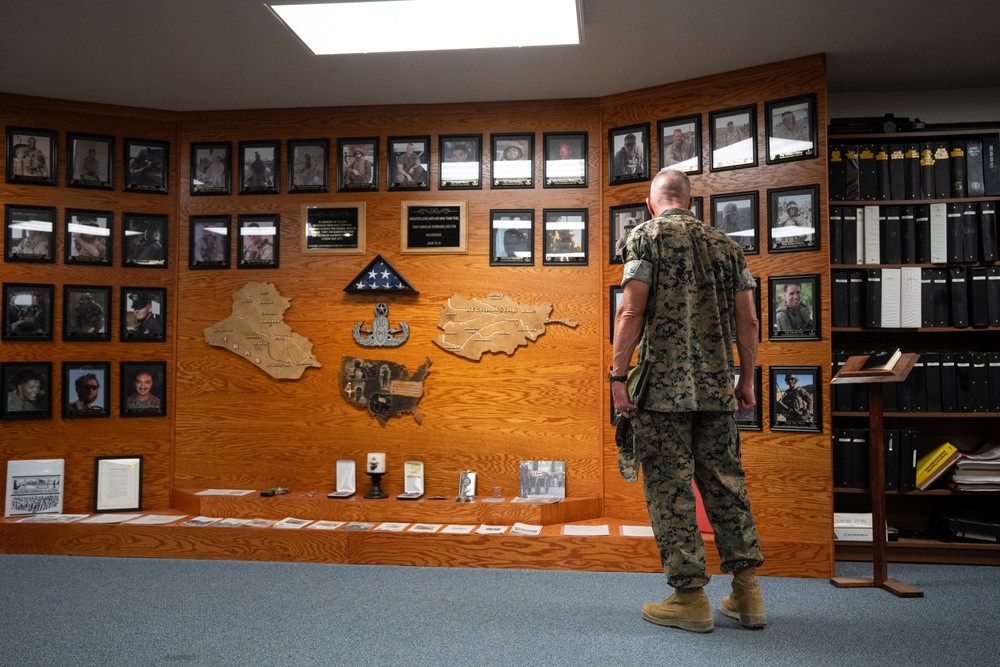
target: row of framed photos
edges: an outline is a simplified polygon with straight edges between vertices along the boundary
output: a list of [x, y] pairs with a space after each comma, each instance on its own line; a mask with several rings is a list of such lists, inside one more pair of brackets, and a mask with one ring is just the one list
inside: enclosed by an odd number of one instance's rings
[[[51, 362], [5, 362], [0, 365], [0, 378], [2, 385], [0, 392], [0, 419], [52, 419], [52, 397], [56, 391]], [[111, 388], [113, 381], [110, 361], [63, 361], [62, 366], [61, 416], [66, 419], [111, 417]], [[167, 407], [167, 370], [165, 361], [144, 361], [140, 362], [119, 362], [118, 386], [119, 417], [152, 417], [165, 415]]]
[[[3, 283], [2, 340], [15, 342], [49, 341], [53, 339], [53, 317], [55, 310], [55, 285], [49, 284]], [[108, 286], [80, 285], [64, 285], [63, 293], [62, 340], [67, 342], [90, 341], [110, 341], [112, 328], [112, 288]], [[167, 288], [133, 287], [124, 286], [120, 288], [119, 317], [119, 340], [124, 342], [166, 341]]]

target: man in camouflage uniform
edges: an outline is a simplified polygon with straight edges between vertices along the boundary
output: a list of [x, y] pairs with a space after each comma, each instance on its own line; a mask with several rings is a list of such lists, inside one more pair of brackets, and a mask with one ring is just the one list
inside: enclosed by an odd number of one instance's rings
[[[755, 569], [764, 562], [741, 467], [740, 438], [733, 412], [755, 406], [753, 383], [758, 327], [752, 291], [756, 284], [746, 266], [741, 248], [717, 229], [705, 225], [691, 214], [690, 181], [681, 171], [663, 170], [653, 179], [647, 205], [654, 218], [635, 228], [626, 244], [622, 302], [616, 315], [611, 379], [614, 405], [632, 429], [633, 456], [641, 462], [647, 506], [667, 578], [676, 593], [662, 603], [644, 604], [642, 617], [651, 623], [698, 632], [714, 630], [712, 611], [703, 588], [711, 578], [705, 573], [705, 546], [697, 527], [692, 479], [696, 480], [713, 527], [723, 572], [733, 571], [733, 594], [722, 600], [722, 612], [752, 629], [767, 624]], [[624, 379], [637, 344], [640, 363], [651, 363], [650, 381], [644, 395], [631, 400]], [[734, 326], [741, 372], [734, 391], [732, 337]]]

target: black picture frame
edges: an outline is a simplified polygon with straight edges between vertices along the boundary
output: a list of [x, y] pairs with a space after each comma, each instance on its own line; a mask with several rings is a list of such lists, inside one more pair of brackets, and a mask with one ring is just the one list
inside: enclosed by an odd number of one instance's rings
[[649, 122], [624, 127], [612, 128], [608, 130], [608, 163], [609, 185], [618, 185], [650, 180], [650, 143], [649, 138], [650, 126]]
[[490, 236], [490, 266], [535, 266], [535, 226], [533, 209], [491, 209], [490, 214], [491, 227]]
[[63, 296], [62, 341], [109, 341], [111, 328], [112, 296], [111, 286], [77, 285], [63, 285]]
[[584, 132], [548, 132], [543, 134], [543, 188], [588, 188], [589, 157], [588, 152], [588, 134]]
[[237, 158], [239, 162], [238, 176], [239, 176], [238, 194], [243, 195], [270, 194], [278, 194], [280, 190], [281, 157], [280, 152], [280, 142], [276, 140], [239, 141]]
[[110, 361], [63, 361], [62, 366], [62, 419], [95, 418], [109, 418], [111, 412], [110, 397], [111, 380]]
[[534, 133], [495, 133], [490, 135], [491, 143], [491, 189], [529, 189], [535, 186]]
[[738, 243], [741, 247], [745, 255], [756, 254], [760, 253], [758, 216], [759, 206], [759, 194], [756, 190], [722, 195], [712, 195], [710, 200], [711, 208], [711, 226], [718, 229]]
[[337, 142], [337, 192], [377, 192], [379, 188], [380, 156], [380, 146], [379, 137], [359, 137], [357, 138], [340, 138]]
[[123, 143], [123, 151], [124, 191], [158, 194], [168, 194], [170, 177], [169, 162], [169, 142], [146, 139], [126, 138]]
[[2, 362], [0, 366], [0, 378], [2, 382], [0, 389], [0, 419], [11, 420], [34, 420], [51, 419], [52, 387], [52, 362]]
[[692, 198], [692, 204], [691, 209], [693, 216], [708, 225], [709, 221], [704, 217], [706, 212], [704, 209], [703, 200], [703, 196], [697, 196]]
[[[754, 366], [753, 386], [755, 401], [755, 406], [743, 411], [737, 409], [734, 415], [739, 430], [760, 431], [763, 429], [762, 420], [762, 410], [763, 398], [761, 394], [762, 384], [762, 371], [761, 366]], [[734, 388], [740, 377], [740, 366], [734, 367]]]
[[389, 136], [387, 142], [387, 190], [391, 191], [412, 190], [430, 190], [431, 139], [429, 135], [415, 135], [413, 136]]
[[609, 308], [610, 312], [609, 333], [609, 343], [613, 345], [616, 315], [623, 298], [624, 290], [622, 286], [618, 285], [611, 285], [609, 288]]
[[589, 251], [588, 244], [589, 230], [588, 217], [589, 213], [588, 209], [543, 209], [543, 266], [584, 266], [588, 264]]
[[146, 362], [120, 362], [119, 381], [120, 416], [124, 418], [165, 416], [167, 412], [167, 373], [166, 362], [144, 361]]
[[689, 174], [702, 174], [701, 125], [701, 114], [672, 118], [657, 121], [658, 152], [659, 158], [659, 169], [670, 168]]
[[462, 135], [439, 135], [438, 166], [439, 181], [438, 190], [474, 190], [482, 188], [482, 134], [464, 134]]
[[772, 164], [818, 157], [818, 142], [816, 104], [815, 92], [804, 95], [765, 102], [765, 119], [767, 152], [766, 159], [767, 164]]
[[119, 341], [124, 342], [165, 342], [167, 333], [167, 288], [139, 286], [121, 286], [120, 293]]
[[131, 456], [96, 456], [94, 466], [94, 513], [119, 512], [134, 512], [142, 510], [143, 468], [143, 455]]
[[66, 187], [112, 190], [114, 185], [115, 137], [107, 135], [98, 135], [67, 132], [67, 152]]
[[[819, 226], [820, 220], [819, 185], [809, 185], [768, 190], [768, 252], [773, 253], [819, 250]], [[800, 232], [792, 235], [792, 231]]]
[[122, 266], [129, 268], [164, 268], [168, 267], [169, 247], [168, 216], [163, 214], [146, 214], [125, 212], [122, 216]]
[[51, 341], [53, 337], [54, 293], [54, 284], [3, 283], [3, 314], [2, 341]]
[[756, 105], [747, 105], [709, 112], [709, 121], [711, 158], [709, 171], [714, 172], [753, 167], [758, 165], [757, 146]]
[[[822, 392], [823, 380], [820, 366], [770, 366], [769, 371], [770, 431], [822, 432]], [[794, 376], [794, 382], [790, 383], [790, 376]]]
[[637, 226], [652, 218], [644, 202], [638, 203], [610, 207], [609, 212], [609, 264], [621, 264], [625, 261], [623, 256], [625, 243], [628, 233]]
[[280, 216], [276, 214], [240, 214], [237, 219], [237, 269], [274, 269], [279, 267], [280, 233]]
[[[769, 322], [769, 340], [794, 341], [820, 340], [821, 304], [821, 291], [820, 276], [816, 274], [802, 274], [804, 275], [770, 276], [768, 280]], [[799, 288], [797, 296], [795, 293], [795, 285]]]
[[56, 208], [51, 207], [5, 204], [4, 245], [4, 262], [54, 263], [56, 248], [55, 224]]
[[64, 263], [68, 265], [111, 266], [113, 261], [114, 239], [114, 220], [112, 211], [107, 211], [76, 209], [66, 209], [64, 213], [64, 231], [63, 235]]
[[188, 268], [194, 270], [229, 269], [231, 264], [231, 244], [230, 240], [231, 226], [231, 215], [200, 215], [189, 217], [188, 246]]
[[52, 186], [56, 185], [56, 180], [58, 157], [58, 148], [57, 133], [53, 130], [8, 126], [6, 134], [6, 183]]
[[317, 192], [324, 193], [329, 192], [329, 167], [330, 161], [329, 140], [324, 138], [288, 140], [286, 145], [287, 153], [287, 193], [312, 193]]
[[468, 254], [468, 201], [422, 200], [401, 201], [400, 214], [400, 254]]
[[194, 196], [215, 195], [231, 195], [231, 185], [232, 143], [227, 141], [221, 142], [191, 142], [190, 147], [190, 194]]

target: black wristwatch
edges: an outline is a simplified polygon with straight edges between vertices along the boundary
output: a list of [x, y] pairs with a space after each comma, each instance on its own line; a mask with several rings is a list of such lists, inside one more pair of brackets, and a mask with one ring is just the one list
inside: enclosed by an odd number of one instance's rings
[[613, 370], [610, 370], [608, 377], [609, 382], [618, 382], [625, 383], [627, 380], [627, 375], [614, 375]]

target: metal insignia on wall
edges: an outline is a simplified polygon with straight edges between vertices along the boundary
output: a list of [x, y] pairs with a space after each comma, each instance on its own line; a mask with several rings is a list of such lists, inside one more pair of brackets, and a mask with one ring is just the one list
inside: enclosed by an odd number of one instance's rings
[[409, 331], [408, 326], [405, 322], [400, 322], [397, 329], [390, 328], [388, 315], [388, 306], [384, 303], [378, 303], [374, 309], [375, 316], [373, 320], [371, 329], [363, 329], [364, 322], [358, 322], [353, 328], [353, 336], [357, 344], [368, 347], [395, 347], [403, 344], [408, 338]]

